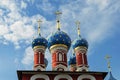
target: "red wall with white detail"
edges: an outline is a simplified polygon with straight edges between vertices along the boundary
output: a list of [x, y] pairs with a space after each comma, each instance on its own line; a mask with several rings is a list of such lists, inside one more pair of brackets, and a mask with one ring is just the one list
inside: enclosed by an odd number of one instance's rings
[[60, 64], [66, 66], [67, 68], [67, 52], [63, 50], [56, 50], [51, 53], [52, 55], [52, 68], [58, 67], [56, 66]]
[[[41, 52], [34, 52], [34, 66], [37, 66], [39, 64], [44, 64], [44, 54]], [[39, 59], [40, 59], [40, 60], [39, 61]]]
[[[22, 80], [30, 80], [30, 78], [34, 75], [36, 74], [23, 74], [22, 76]], [[81, 75], [77, 74], [67, 74], [68, 75], [73, 79], [71, 80], [78, 80], [78, 77], [82, 75], [81, 73]], [[49, 78], [49, 80], [54, 80], [56, 76], [57, 76], [62, 74], [44, 74], [47, 75]], [[103, 77], [103, 75], [95, 74], [91, 76], [94, 76], [96, 80], [104, 80]], [[66, 78], [62, 78], [62, 77], [58, 80], [69, 80]], [[37, 78], [34, 80], [42, 80], [40, 79], [44, 80], [44, 78]], [[84, 80], [92, 80], [88, 78], [83, 78], [85, 79], [81, 79]], [[87, 75], [88, 75], [88, 74], [87, 73]], [[65, 74], [65, 75], [66, 75], [66, 74]]]

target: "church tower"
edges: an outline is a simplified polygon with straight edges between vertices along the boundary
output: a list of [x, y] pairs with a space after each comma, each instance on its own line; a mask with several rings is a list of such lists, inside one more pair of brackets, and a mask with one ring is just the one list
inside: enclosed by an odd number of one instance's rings
[[40, 22], [43, 22], [39, 20], [38, 23], [38, 37], [34, 39], [32, 43], [32, 47], [34, 52], [34, 70], [46, 71], [45, 70], [45, 69], [47, 65], [48, 61], [47, 63], [47, 59], [45, 59], [45, 51], [47, 47], [47, 43], [48, 43], [46, 39], [41, 36], [40, 31]]
[[72, 46], [75, 52], [76, 56], [76, 61], [77, 71], [88, 71], [88, 65], [87, 56], [88, 42], [84, 39], [81, 37], [80, 32], [80, 27], [79, 29], [80, 25], [80, 22], [78, 21], [75, 23], [77, 24], [78, 32], [78, 38], [77, 39], [73, 41]]
[[[91, 71], [88, 70], [87, 53], [88, 47], [88, 43], [86, 40], [81, 37], [80, 32], [80, 22], [77, 22], [78, 34], [78, 38], [73, 41], [71, 46], [71, 38], [64, 32], [59, 28], [61, 28], [60, 23], [60, 18], [59, 18], [62, 13], [58, 11], [56, 12], [57, 18], [57, 30], [49, 36], [47, 40], [43, 37], [41, 36], [40, 31], [40, 20], [37, 22], [39, 23], [38, 28], [38, 37], [35, 38], [32, 43], [32, 47], [34, 52], [34, 70], [18, 70], [17, 72], [18, 76], [18, 80], [104, 80], [105, 76], [106, 76], [107, 72], [103, 72]], [[46, 67], [48, 63], [47, 59], [45, 57], [45, 53], [47, 47], [51, 53], [46, 56], [52, 55], [51, 60], [52, 58], [52, 70], [50, 71], [46, 71]], [[69, 62], [67, 59], [67, 55], [70, 48], [70, 46], [73, 51], [72, 57], [71, 55]], [[69, 64], [70, 69], [68, 71], [68, 62]]]
[[69, 36], [64, 32], [60, 30], [60, 22], [59, 18], [62, 13], [58, 11], [56, 12], [57, 18], [57, 31], [56, 32], [51, 34], [48, 39], [48, 49], [50, 50], [52, 57], [52, 70], [55, 71], [67, 71], [68, 70], [67, 65], [67, 53], [69, 49], [71, 44], [71, 40]]

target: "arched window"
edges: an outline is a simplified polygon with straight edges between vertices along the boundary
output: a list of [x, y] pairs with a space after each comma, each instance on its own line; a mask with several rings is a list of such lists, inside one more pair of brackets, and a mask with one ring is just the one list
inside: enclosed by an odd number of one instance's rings
[[58, 61], [63, 61], [63, 55], [60, 51], [58, 54]]
[[90, 75], [85, 74], [87, 75], [80, 75], [77, 80], [96, 80], [94, 76]]
[[53, 79], [56, 80], [73, 80], [71, 76], [64, 74], [60, 74], [62, 75], [58, 75]]
[[59, 55], [59, 56], [58, 60], [61, 61], [62, 61], [62, 57], [63, 59], [62, 54], [62, 53], [57, 54]]
[[48, 76], [43, 74], [37, 74], [33, 75], [30, 79], [31, 80], [50, 80]]

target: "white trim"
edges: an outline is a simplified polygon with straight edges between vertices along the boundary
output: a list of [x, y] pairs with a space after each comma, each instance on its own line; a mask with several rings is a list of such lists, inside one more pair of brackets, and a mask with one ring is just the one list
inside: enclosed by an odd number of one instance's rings
[[77, 69], [77, 71], [81, 71], [84, 70], [89, 71], [88, 68], [89, 67], [83, 66], [78, 66]]
[[46, 69], [42, 67], [40, 65], [33, 68], [35, 69], [33, 70], [37, 71], [38, 70], [45, 71]]
[[54, 69], [56, 72], [58, 68], [61, 68], [65, 70], [63, 71], [67, 71], [69, 69], [67, 67], [61, 64], [57, 65]]
[[40, 65], [40, 61], [41, 55], [40, 57], [41, 53], [42, 52], [38, 52], [39, 58], [39, 63]]
[[85, 78], [87, 78], [91, 80], [96, 80], [94, 76], [85, 74], [81, 75], [77, 78], [77, 80], [81, 80]]
[[84, 56], [82, 52], [82, 61], [83, 63], [81, 64], [84, 64]]
[[31, 80], [36, 80], [38, 78], [42, 78], [46, 80], [50, 80], [48, 76], [43, 74], [37, 74], [33, 75], [30, 79]]
[[51, 52], [51, 53], [55, 53], [53, 52], [55, 51], [58, 50], [56, 51], [60, 50], [64, 50], [66, 54], [68, 51], [66, 48], [62, 47], [56, 47], [52, 49]]
[[69, 80], [73, 80], [71, 76], [66, 74], [59, 74], [61, 75], [57, 75], [54, 79], [54, 80], [58, 80], [62, 78], [65, 78]]

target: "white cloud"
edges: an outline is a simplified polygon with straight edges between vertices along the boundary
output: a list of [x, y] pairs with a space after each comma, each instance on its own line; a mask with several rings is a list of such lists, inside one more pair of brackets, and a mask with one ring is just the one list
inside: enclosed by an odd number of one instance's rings
[[[76, 20], [80, 20], [81, 22], [81, 32], [82, 36], [86, 37], [90, 45], [94, 45], [94, 44], [102, 42], [104, 39], [109, 38], [107, 37], [115, 32], [111, 32], [111, 34], [109, 31], [114, 28], [113, 25], [114, 24], [111, 19], [116, 11], [120, 11], [119, 9], [120, 9], [119, 5], [120, 1], [118, 2], [114, 2], [114, 4], [112, 4], [111, 3], [111, 0], [88, 0], [85, 2], [84, 0], [84, 4], [80, 5], [81, 4], [81, 0], [77, 0], [73, 2], [69, 2], [68, 4], [60, 5], [59, 9], [63, 12], [61, 21], [62, 25], [62, 30], [68, 32], [73, 41], [75, 39], [77, 35], [76, 28], [74, 23]], [[6, 14], [4, 14], [4, 16], [2, 16], [2, 19], [0, 19], [0, 23], [7, 24], [4, 26], [5, 25], [0, 25], [0, 38], [2, 38], [1, 40], [5, 39], [4, 45], [8, 43], [5, 41], [11, 42], [14, 44], [16, 49], [20, 48], [20, 42], [23, 43], [30, 44], [29, 41], [31, 41], [32, 37], [38, 32], [35, 30], [37, 23], [36, 21], [40, 18], [43, 21], [41, 25], [41, 34], [45, 37], [46, 37], [55, 30], [55, 25], [56, 25], [54, 21], [47, 21], [46, 18], [41, 15], [36, 15], [31, 17], [25, 16], [24, 16], [18, 11], [22, 8], [24, 8], [24, 9], [28, 6], [27, 3], [26, 3], [22, 1], [20, 6], [18, 6], [18, 3], [17, 3], [12, 0], [0, 0], [0, 6], [1, 6], [7, 10]], [[22, 64], [27, 65], [29, 65], [33, 63], [33, 51], [31, 47], [28, 47], [25, 51], [24, 57], [22, 60]], [[42, 2], [41, 5], [37, 5], [37, 8], [39, 8], [46, 12], [50, 13], [54, 11], [55, 9], [55, 7], [48, 1], [50, 0], [46, 0]], [[47, 56], [47, 54], [51, 55], [47, 49], [46, 56], [50, 62], [51, 58], [50, 56]], [[1, 10], [0, 8], [0, 15], [2, 15], [5, 13], [5, 10]], [[110, 4], [112, 5], [108, 8], [108, 4], [109, 6]], [[34, 1], [32, 0], [27, 0], [30, 1]]]
[[25, 9], [27, 6], [27, 4], [23, 1], [21, 1], [21, 9]]
[[33, 59], [33, 57], [34, 53], [31, 47], [32, 46], [26, 48], [24, 56], [22, 60], [22, 64], [27, 65], [31, 65], [33, 62], [34, 57]]
[[[113, 26], [114, 24], [115, 26], [114, 21], [116, 21], [114, 15], [119, 11], [120, 11], [118, 8], [120, 6], [118, 5], [119, 1], [118, 0], [118, 3], [113, 2], [116, 4], [112, 4], [111, 5], [112, 1], [104, 0], [106, 1], [100, 0], [96, 0], [98, 1], [92, 0], [87, 0], [87, 5], [84, 5], [85, 3], [82, 5], [84, 6], [80, 6], [78, 5], [82, 2], [78, 0], [76, 1], [75, 1], [65, 5], [63, 5], [60, 7], [60, 11], [61, 9], [63, 13], [62, 18], [62, 25], [64, 26], [63, 29], [67, 32], [73, 35], [70, 35], [73, 41], [75, 37], [76, 39], [77, 31], [75, 34], [76, 29], [74, 21], [75, 22], [76, 20], [80, 20], [81, 24], [80, 26], [81, 30], [81, 35], [86, 38], [87, 38], [88, 42], [89, 42], [90, 48], [90, 49], [94, 49], [91, 46], [95, 47], [94, 46], [94, 44], [98, 44], [98, 43], [102, 42], [110, 36], [114, 34], [116, 32], [111, 30], [116, 28], [118, 27]], [[112, 6], [113, 9], [113, 6], [116, 10], [111, 9]], [[110, 7], [108, 7], [109, 5]], [[70, 29], [72, 30], [69, 30]]]
[[8, 27], [5, 25], [0, 25], [0, 36], [4, 35], [9, 32]]
[[91, 5], [95, 5], [101, 10], [105, 9], [108, 5], [110, 1], [111, 0], [87, 0], [87, 2], [91, 7]]
[[45, 0], [40, 3], [42, 4], [38, 4], [35, 6], [39, 9], [37, 10], [42, 9], [44, 11], [50, 13], [48, 14], [54, 13], [52, 12], [56, 9], [55, 8], [49, 1], [50, 0]]

